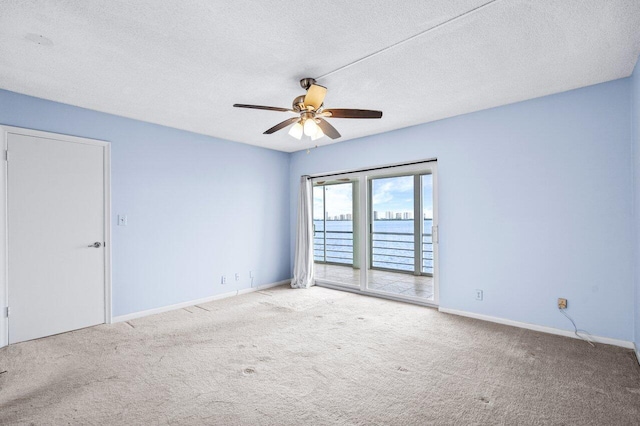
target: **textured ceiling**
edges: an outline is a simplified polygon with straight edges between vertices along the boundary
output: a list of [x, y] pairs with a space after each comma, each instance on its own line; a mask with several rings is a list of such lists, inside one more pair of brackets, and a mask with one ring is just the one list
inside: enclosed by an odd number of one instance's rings
[[[47, 99], [227, 139], [289, 152], [334, 142], [326, 137], [316, 141], [292, 139], [285, 130], [270, 136], [261, 132], [290, 116], [286, 113], [231, 108], [235, 102], [289, 107], [294, 97], [304, 93], [297, 83], [301, 77], [318, 77], [338, 69], [318, 82], [329, 89], [325, 102], [326, 107], [383, 109], [382, 120], [329, 119], [343, 135], [337, 142], [629, 76], [640, 51], [640, 0], [487, 0], [327, 1], [311, 3], [291, 0], [238, 1], [206, 0], [163, 1], [67, 0], [2, 0], [0, 10], [0, 88]], [[438, 27], [384, 52], [346, 68], [339, 68], [435, 26]], [[449, 20], [485, 4], [491, 3], [453, 21]]]

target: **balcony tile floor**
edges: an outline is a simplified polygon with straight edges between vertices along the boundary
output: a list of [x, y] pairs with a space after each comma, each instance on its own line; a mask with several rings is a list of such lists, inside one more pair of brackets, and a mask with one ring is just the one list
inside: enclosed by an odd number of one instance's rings
[[[376, 270], [368, 270], [368, 285], [369, 289], [382, 291], [393, 294], [416, 297], [427, 300], [433, 300], [433, 278], [426, 276], [415, 276], [410, 274]], [[359, 287], [359, 282], [360, 270], [348, 266], [332, 265], [317, 263], [315, 265], [315, 278], [339, 283], [350, 286]]]

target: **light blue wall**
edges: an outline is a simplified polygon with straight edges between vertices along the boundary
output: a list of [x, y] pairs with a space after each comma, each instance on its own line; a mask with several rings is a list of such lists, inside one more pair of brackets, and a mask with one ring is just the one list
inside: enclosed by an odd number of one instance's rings
[[640, 67], [637, 63], [635, 69], [631, 77], [632, 93], [632, 126], [634, 174], [634, 207], [635, 217], [634, 221], [635, 249], [634, 254], [635, 276], [635, 332], [634, 341], [638, 350], [640, 351]]
[[[290, 274], [299, 175], [438, 157], [440, 178], [441, 280], [441, 306], [569, 330], [570, 326], [554, 307], [557, 296], [569, 298], [569, 312], [581, 327], [597, 335], [640, 342], [640, 312], [633, 305], [639, 303], [638, 275], [633, 280], [634, 244], [640, 243], [640, 227], [634, 227], [632, 196], [635, 190], [636, 212], [640, 212], [640, 172], [634, 178], [631, 157], [640, 171], [638, 119], [640, 84], [637, 70], [634, 77], [312, 150], [289, 155], [39, 99], [0, 90], [0, 123], [111, 141], [112, 145], [113, 227], [113, 289], [114, 315], [122, 315], [249, 287], [248, 269], [256, 271], [255, 285], [285, 280]], [[129, 226], [116, 227], [115, 215], [128, 214]], [[474, 301], [475, 288], [484, 289], [484, 302]], [[236, 286], [231, 276], [240, 271], [242, 281]], [[222, 273], [228, 275], [228, 286], [218, 284]], [[632, 158], [632, 127], [636, 152]], [[631, 102], [637, 107], [631, 121]]]
[[[250, 287], [249, 270], [255, 271], [254, 285], [276, 282], [290, 277], [289, 228], [288, 204], [289, 154], [231, 142], [0, 90], [0, 123], [15, 126], [111, 141], [112, 154], [113, 315], [117, 316]], [[116, 226], [116, 214], [128, 214], [128, 227]], [[220, 285], [221, 274], [227, 274], [227, 285]], [[236, 284], [232, 276], [239, 271], [241, 280]]]
[[[556, 297], [568, 297], [569, 311], [579, 326], [596, 335], [632, 341], [633, 337], [634, 295], [632, 249], [633, 245], [631, 135], [630, 110], [630, 78], [355, 140], [294, 154], [291, 161], [290, 200], [292, 248], [295, 225], [295, 209], [299, 175], [345, 170], [438, 157], [440, 201], [440, 264], [441, 306], [471, 312], [569, 330], [571, 324], [556, 309]], [[484, 289], [484, 301], [474, 300], [474, 289]]]

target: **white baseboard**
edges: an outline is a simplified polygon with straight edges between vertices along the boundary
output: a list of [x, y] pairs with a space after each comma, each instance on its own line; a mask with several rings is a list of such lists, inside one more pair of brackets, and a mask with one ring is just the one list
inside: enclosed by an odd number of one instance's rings
[[[516, 321], [480, 314], [452, 309], [440, 307], [439, 311], [444, 313], [462, 316], [496, 323], [541, 332], [568, 337], [579, 339], [571, 330], [564, 330], [550, 327], [527, 323]], [[596, 343], [607, 344], [636, 350], [634, 342], [605, 337], [595, 336], [591, 336]], [[640, 354], [636, 351], [636, 353], [640, 361]]]
[[192, 306], [209, 302], [235, 296], [279, 286], [290, 283], [291, 279], [286, 280], [254, 287], [243, 289], [215, 295], [203, 298], [166, 306], [132, 313], [124, 315], [118, 316], [112, 318], [112, 323], [122, 322], [160, 313]]

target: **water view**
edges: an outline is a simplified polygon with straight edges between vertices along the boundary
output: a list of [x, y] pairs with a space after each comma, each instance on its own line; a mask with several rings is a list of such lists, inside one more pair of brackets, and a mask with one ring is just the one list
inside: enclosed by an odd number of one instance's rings
[[[433, 210], [433, 180], [430, 174], [371, 178], [370, 189], [369, 201], [373, 220], [371, 232], [367, 241], [371, 250], [370, 266], [374, 268], [417, 273], [433, 273], [433, 247], [431, 238]], [[314, 255], [316, 262], [350, 265], [354, 264], [354, 225], [355, 215], [363, 209], [359, 204], [357, 180], [341, 179], [337, 182], [317, 183], [313, 190], [314, 244]], [[423, 232], [416, 245], [414, 214], [417, 219], [423, 218]], [[357, 245], [355, 263], [358, 263]], [[364, 251], [364, 247], [360, 247], [360, 252]]]
[[[402, 220], [375, 220], [373, 224], [373, 235], [372, 266], [376, 268], [394, 269], [410, 272], [414, 270], [414, 221], [409, 219]], [[349, 220], [314, 220], [314, 256], [316, 261], [351, 265], [353, 261], [353, 222]], [[431, 235], [432, 219], [425, 219], [423, 223], [422, 250], [422, 273], [433, 273], [433, 249]], [[325, 241], [325, 223], [326, 225], [326, 244]]]

